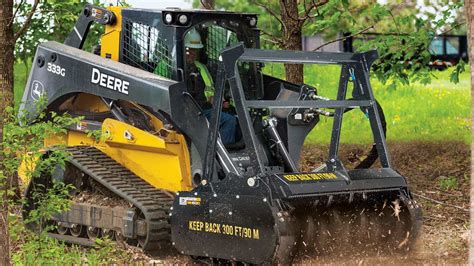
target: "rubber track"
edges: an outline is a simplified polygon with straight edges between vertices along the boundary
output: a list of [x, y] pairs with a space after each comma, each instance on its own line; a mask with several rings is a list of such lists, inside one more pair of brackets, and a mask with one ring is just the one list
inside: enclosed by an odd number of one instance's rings
[[142, 212], [145, 218], [147, 226], [147, 236], [141, 245], [142, 250], [151, 250], [160, 248], [163, 244], [167, 245], [170, 241], [169, 211], [173, 201], [169, 194], [154, 187], [111, 158], [96, 148], [87, 146], [73, 146], [66, 150], [72, 155], [68, 161], [92, 178], [107, 188], [114, 193], [132, 204]]

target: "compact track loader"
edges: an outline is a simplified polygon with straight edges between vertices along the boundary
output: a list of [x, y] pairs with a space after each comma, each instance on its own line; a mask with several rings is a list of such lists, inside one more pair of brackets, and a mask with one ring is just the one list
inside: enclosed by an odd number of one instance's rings
[[[198, 258], [208, 258], [257, 264], [290, 262], [298, 250], [311, 250], [329, 253], [342, 246], [349, 248], [360, 246], [368, 252], [382, 249], [406, 251], [410, 249], [421, 227], [421, 210], [411, 195], [405, 178], [392, 168], [385, 139], [385, 119], [381, 108], [375, 99], [369, 81], [369, 70], [377, 55], [376, 51], [361, 53], [328, 53], [261, 50], [256, 15], [217, 11], [168, 9], [153, 10], [113, 7], [106, 9], [87, 5], [64, 44], [51, 41], [38, 46], [23, 98], [22, 111], [34, 117], [40, 97], [47, 98], [47, 110], [82, 117], [81, 122], [68, 129], [66, 134], [52, 137], [45, 142], [46, 150], [59, 144], [66, 144], [71, 155], [64, 169], [58, 168], [53, 175], [42, 175], [29, 183], [24, 210], [26, 216], [37, 206], [34, 195], [37, 191], [49, 188], [57, 179], [72, 184], [76, 188], [70, 196], [75, 201], [70, 211], [56, 215], [51, 222], [58, 226], [50, 235], [64, 241], [90, 246], [97, 237], [105, 236], [150, 250], [172, 244], [179, 252]], [[262, 70], [266, 63], [333, 64], [341, 66], [337, 99], [332, 100], [319, 96], [316, 88], [305, 84], [295, 84], [264, 74]], [[338, 155], [343, 113], [357, 108], [365, 113], [376, 143], [366, 158], [356, 169], [345, 168]], [[214, 94], [210, 119], [206, 118], [194, 90], [190, 88], [184, 38], [191, 29], [202, 36], [203, 47], [201, 57], [214, 81]], [[305, 138], [318, 123], [321, 115], [334, 118], [328, 159], [310, 172], [299, 171], [301, 151]], [[219, 122], [223, 113], [223, 99], [231, 97], [238, 123], [235, 143], [223, 145], [219, 132]], [[99, 45], [91, 52], [82, 51], [91, 23], [106, 25]], [[87, 136], [91, 130], [100, 130], [103, 136], [100, 140]], [[380, 168], [370, 167], [378, 158]]]

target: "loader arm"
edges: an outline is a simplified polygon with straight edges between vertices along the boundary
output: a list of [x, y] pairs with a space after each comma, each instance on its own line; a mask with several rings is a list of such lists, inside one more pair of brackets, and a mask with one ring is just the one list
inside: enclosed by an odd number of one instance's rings
[[25, 109], [33, 113], [39, 96], [47, 96], [48, 105], [54, 104], [57, 99], [72, 93], [83, 92], [115, 100], [125, 100], [135, 102], [149, 107], [156, 111], [160, 110], [169, 113], [171, 109], [169, 98], [170, 87], [175, 88], [179, 86], [178, 82], [167, 79], [142, 70], [89, 53], [54, 41], [39, 44], [35, 59], [26, 87], [20, 110]]
[[92, 23], [96, 22], [103, 25], [113, 25], [116, 21], [116, 17], [113, 12], [107, 9], [87, 4], [82, 11], [73, 29], [69, 34], [64, 43], [66, 45], [80, 49], [82, 49], [86, 39], [89, 30]]

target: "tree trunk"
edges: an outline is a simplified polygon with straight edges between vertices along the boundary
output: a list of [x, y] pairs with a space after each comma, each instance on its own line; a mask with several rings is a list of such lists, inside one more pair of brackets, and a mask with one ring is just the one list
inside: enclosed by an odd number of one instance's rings
[[[471, 106], [472, 104], [471, 127], [471, 131], [474, 132], [474, 65], [473, 67], [474, 54], [474, 0], [466, 0], [465, 3], [465, 8], [467, 24], [467, 35], [469, 54], [469, 61], [471, 65], [471, 95], [472, 99]], [[469, 265], [473, 265], [474, 263], [474, 204], [474, 141], [471, 144], [471, 194], [470, 202], [471, 204], [470, 211], [471, 222], [470, 225], [470, 240]]]
[[[13, 0], [0, 0], [0, 143], [2, 143], [3, 135], [3, 123], [5, 116], [5, 108], [12, 105], [13, 101], [13, 86], [14, 42], [13, 23], [11, 23], [13, 15]], [[1, 182], [3, 183], [0, 187], [3, 191], [0, 220], [0, 265], [10, 265], [10, 241], [8, 227], [8, 205], [7, 194], [6, 192], [9, 188], [8, 182]], [[3, 162], [3, 154], [2, 149], [3, 145], [0, 145], [0, 162]], [[4, 166], [0, 165], [0, 170]]]
[[200, 7], [201, 9], [214, 10], [215, 8], [215, 0], [200, 0]]
[[[283, 30], [283, 49], [292, 50], [302, 50], [302, 22], [298, 18], [298, 0], [280, 0], [280, 13], [282, 21], [285, 26]], [[303, 64], [294, 65], [290, 64], [285, 64], [285, 72], [287, 81], [297, 84], [304, 84]]]

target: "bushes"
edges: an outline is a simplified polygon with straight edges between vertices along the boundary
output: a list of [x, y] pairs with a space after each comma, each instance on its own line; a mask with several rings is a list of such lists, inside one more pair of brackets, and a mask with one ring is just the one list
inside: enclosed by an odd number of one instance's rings
[[[9, 219], [12, 253], [12, 263], [19, 265], [55, 265], [60, 264], [73, 265], [81, 265], [86, 264], [93, 265], [122, 262], [128, 262], [131, 258], [131, 254], [117, 247], [115, 243], [107, 239], [98, 239], [94, 248], [90, 249], [74, 246], [69, 246], [52, 238], [48, 237], [48, 232], [55, 229], [55, 225], [50, 222], [52, 217], [56, 214], [70, 209], [71, 205], [68, 193], [75, 188], [55, 179], [46, 190], [42, 182], [35, 182], [36, 191], [30, 195], [38, 205], [23, 219], [22, 214], [22, 204], [26, 203], [26, 199], [10, 200], [10, 212]], [[51, 175], [59, 167], [63, 168], [69, 155], [66, 151], [64, 146], [56, 146], [52, 149], [44, 150], [44, 141], [52, 136], [66, 133], [66, 128], [80, 121], [80, 117], [74, 118], [66, 114], [60, 115], [53, 113], [43, 113], [41, 107], [46, 105], [44, 99], [37, 103], [40, 115], [32, 121], [27, 119], [28, 114], [24, 113], [19, 116], [11, 108], [4, 127], [4, 157], [3, 166], [6, 176], [13, 176], [23, 162], [23, 171], [19, 189], [24, 190], [31, 179], [36, 179], [43, 175]], [[35, 225], [36, 230], [27, 230], [26, 224]]]

